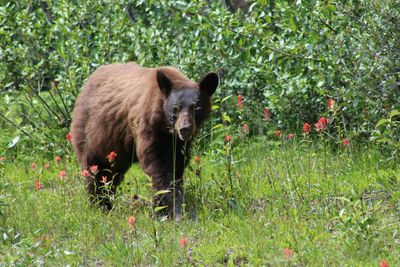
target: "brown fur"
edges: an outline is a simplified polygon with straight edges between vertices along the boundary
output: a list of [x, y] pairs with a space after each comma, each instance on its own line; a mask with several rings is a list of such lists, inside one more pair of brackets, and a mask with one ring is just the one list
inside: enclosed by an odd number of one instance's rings
[[[87, 178], [86, 182], [88, 191], [92, 200], [99, 199], [100, 203], [110, 208], [111, 204], [101, 188], [100, 180], [103, 175], [113, 181], [111, 193], [115, 193], [115, 188], [122, 180], [124, 175], [132, 163], [138, 161], [145, 173], [152, 177], [154, 190], [177, 188], [176, 197], [178, 204], [182, 201], [181, 194], [182, 175], [189, 156], [189, 148], [184, 156], [178, 153], [176, 160], [176, 184], [172, 185], [172, 141], [174, 136], [168, 128], [166, 116], [162, 108], [167, 97], [163, 94], [157, 81], [157, 71], [161, 71], [172, 83], [172, 90], [179, 90], [186, 88], [199, 90], [199, 84], [190, 80], [178, 70], [172, 67], [150, 68], [145, 68], [133, 63], [126, 64], [113, 64], [99, 67], [89, 78], [82, 92], [76, 101], [71, 128], [72, 142], [78, 160], [82, 169], [87, 169], [92, 165], [98, 165], [99, 171], [96, 176]], [[155, 198], [155, 205], [169, 205], [169, 213], [172, 214], [172, 194], [167, 194], [165, 198]], [[200, 103], [206, 111], [205, 116], [210, 112], [210, 98], [199, 97]], [[115, 151], [117, 155], [116, 161], [112, 164], [105, 158], [111, 151]], [[178, 152], [191, 142], [183, 142], [179, 138], [176, 142]]]

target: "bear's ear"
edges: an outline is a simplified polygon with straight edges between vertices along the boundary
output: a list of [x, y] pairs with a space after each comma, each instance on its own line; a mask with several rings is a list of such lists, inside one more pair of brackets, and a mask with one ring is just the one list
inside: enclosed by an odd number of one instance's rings
[[163, 94], [167, 97], [168, 97], [172, 89], [172, 83], [170, 79], [160, 70], [157, 70], [157, 82], [160, 89]]
[[199, 85], [202, 92], [206, 92], [210, 97], [216, 90], [219, 82], [219, 78], [217, 74], [213, 72], [211, 72], [204, 76], [204, 78], [200, 81]]

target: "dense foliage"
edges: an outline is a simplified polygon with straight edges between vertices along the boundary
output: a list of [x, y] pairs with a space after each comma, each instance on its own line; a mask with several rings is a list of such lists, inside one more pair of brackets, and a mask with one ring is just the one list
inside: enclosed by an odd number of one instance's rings
[[[396, 265], [399, 261], [400, 165], [400, 37], [398, 0], [330, 0], [324, 1], [246, 0], [146, 0], [105, 0], [99, 1], [67, 0], [1, 1], [0, 11], [0, 181], [0, 265], [63, 265], [180, 266], [184, 265], [225, 266], [259, 265], [314, 266]], [[173, 65], [179, 68], [191, 78], [197, 80], [208, 71], [218, 71], [222, 83], [215, 96], [211, 118], [195, 142], [194, 156], [185, 172], [185, 191], [184, 220], [179, 224], [154, 216], [151, 200], [156, 193], [150, 189], [149, 178], [134, 164], [114, 198], [115, 208], [107, 214], [91, 206], [84, 191], [83, 177], [89, 170], [80, 170], [72, 153], [68, 132], [75, 99], [88, 76], [101, 64], [134, 61], [145, 66]], [[112, 181], [105, 181], [104, 188], [112, 186]]]
[[[240, 125], [246, 122], [255, 134], [264, 133], [266, 129], [280, 128], [284, 131], [299, 131], [304, 122], [314, 123], [323, 115], [332, 117], [333, 133], [340, 136], [360, 137], [364, 140], [372, 136], [391, 150], [399, 151], [399, 127], [397, 114], [391, 118], [390, 124], [382, 123], [376, 128], [379, 119], [388, 119], [390, 112], [399, 108], [400, 91], [399, 86], [399, 22], [400, 15], [395, 0], [380, 1], [364, 0], [342, 1], [250, 1], [244, 11], [233, 12], [219, 1], [142, 1], [66, 1], [22, 1], [9, 1], [0, 7], [0, 55], [1, 125], [10, 129], [5, 134], [10, 148], [23, 136], [36, 141], [34, 147], [49, 150], [61, 149], [56, 144], [67, 134], [74, 100], [88, 75], [99, 65], [115, 62], [135, 61], [146, 66], [171, 65], [177, 66], [194, 79], [213, 69], [219, 72], [222, 84], [215, 100], [215, 110], [212, 120], [214, 126]], [[233, 108], [238, 95], [243, 96], [245, 108], [239, 115]], [[264, 107], [272, 111], [271, 121], [267, 124], [262, 120]], [[325, 102], [330, 98], [335, 101], [335, 112], [328, 113]]]

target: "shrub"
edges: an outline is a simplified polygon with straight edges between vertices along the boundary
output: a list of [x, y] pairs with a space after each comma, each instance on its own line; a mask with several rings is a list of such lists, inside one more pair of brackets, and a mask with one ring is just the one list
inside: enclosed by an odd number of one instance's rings
[[264, 133], [265, 126], [262, 122], [262, 111], [266, 106], [272, 111], [271, 124], [288, 131], [300, 131], [304, 121], [315, 122], [321, 114], [327, 113], [326, 100], [333, 97], [337, 104], [337, 121], [341, 129], [363, 139], [369, 137], [379, 119], [386, 117], [391, 110], [399, 108], [400, 93], [399, 89], [398, 25], [399, 14], [395, 0], [381, 1], [364, 0], [358, 1], [298, 1], [294, 3], [282, 0], [268, 1], [249, 1], [247, 7], [235, 12], [235, 5], [226, 7], [218, 1], [72, 1], [23, 1], [9, 2], [0, 8], [0, 58], [1, 112], [4, 124], [10, 125], [9, 134], [13, 137], [21, 134], [34, 142], [33, 148], [38, 148], [38, 141], [46, 151], [58, 149], [68, 130], [74, 100], [87, 77], [98, 65], [121, 61], [134, 61], [146, 66], [171, 65], [177, 66], [195, 80], [207, 70], [217, 70], [221, 78], [221, 86], [216, 98], [217, 108], [206, 131], [218, 124], [228, 124], [243, 123], [243, 117], [238, 117], [233, 107], [237, 95], [243, 96], [246, 106], [245, 121], [259, 130], [251, 132], [257, 134]]

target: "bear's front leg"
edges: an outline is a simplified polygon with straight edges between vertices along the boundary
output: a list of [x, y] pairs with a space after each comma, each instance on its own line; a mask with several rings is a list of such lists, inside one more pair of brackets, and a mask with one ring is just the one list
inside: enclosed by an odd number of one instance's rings
[[172, 177], [158, 176], [152, 176], [152, 188], [154, 191], [153, 204], [153, 208], [157, 210], [157, 207], [166, 207], [156, 212], [161, 215], [166, 215], [170, 218], [175, 218], [178, 222], [181, 218], [181, 208], [183, 200], [182, 177], [178, 178], [173, 181]]
[[[180, 153], [183, 147], [179, 146], [175, 149], [178, 153], [174, 156], [172, 142], [167, 142], [172, 136], [167, 135], [165, 136], [153, 136], [147, 139], [153, 140], [152, 142], [138, 138], [137, 141], [137, 157], [142, 168], [147, 175], [151, 177], [152, 181], [152, 189], [154, 190], [153, 205], [159, 215], [168, 215], [169, 218], [174, 218], [179, 221], [181, 217], [181, 207], [183, 200], [183, 174], [185, 165], [184, 156]], [[161, 209], [159, 208], [165, 206], [165, 208]]]

